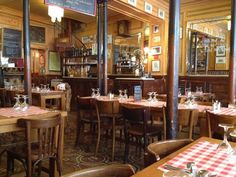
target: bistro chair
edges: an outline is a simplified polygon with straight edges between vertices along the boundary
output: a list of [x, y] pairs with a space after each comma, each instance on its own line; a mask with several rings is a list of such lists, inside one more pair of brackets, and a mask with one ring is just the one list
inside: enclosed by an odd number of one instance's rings
[[125, 153], [124, 157], [125, 162], [127, 161], [129, 154], [129, 148], [130, 138], [136, 137], [135, 138], [140, 140], [140, 143], [143, 138], [143, 148], [145, 152], [146, 148], [149, 138], [159, 137], [157, 138], [161, 140], [163, 129], [159, 127], [159, 128], [153, 124], [152, 123], [150, 115], [150, 110], [149, 108], [139, 107], [134, 107], [122, 106], [122, 112], [124, 117], [125, 131]]
[[231, 124], [235, 126], [236, 124], [236, 116], [224, 115], [219, 115], [219, 114], [208, 111], [207, 112], [207, 117], [208, 133], [209, 137], [217, 138], [222, 139], [223, 137], [224, 131], [222, 127], [219, 127], [219, 124]]
[[[61, 175], [62, 159], [61, 155], [62, 151], [62, 132], [63, 134], [62, 125], [62, 119], [59, 113], [52, 114], [54, 115], [48, 114], [50, 115], [41, 119], [19, 119], [17, 125], [25, 129], [25, 133], [26, 143], [17, 146], [11, 149], [7, 149], [7, 177], [11, 176], [12, 173], [14, 173], [14, 160], [20, 161], [23, 165], [26, 172], [26, 176], [30, 177], [37, 172], [39, 176], [42, 170], [48, 173], [50, 177], [54, 177], [55, 163], [60, 176]], [[43, 160], [49, 160], [49, 169], [48, 169], [41, 165]]]
[[147, 151], [144, 155], [144, 163], [145, 167], [146, 167], [156, 162], [170, 154], [185, 146], [194, 141], [191, 139], [174, 139], [176, 140], [171, 140], [159, 141], [152, 143], [147, 146]]
[[[76, 146], [80, 145], [79, 144], [80, 137], [81, 131], [84, 132], [86, 124], [90, 126], [90, 132], [94, 132], [97, 125], [99, 121], [98, 122], [98, 118], [96, 114], [95, 101], [95, 99], [90, 97], [83, 97], [77, 96], [77, 113], [78, 117], [77, 128], [76, 142]], [[100, 134], [99, 132], [98, 134]]]
[[[187, 128], [188, 130], [187, 129], [188, 132], [188, 138], [191, 139], [193, 138], [194, 127], [197, 125], [198, 121], [198, 113], [199, 115], [198, 109], [179, 109], [178, 112], [178, 116], [179, 132], [179, 136], [182, 136], [181, 134], [183, 131], [184, 133]], [[179, 137], [181, 138], [183, 137]]]
[[0, 107], [5, 107], [6, 105], [6, 92], [5, 88], [0, 88]]
[[99, 146], [100, 140], [100, 133], [102, 130], [105, 131], [111, 130], [112, 132], [112, 158], [111, 156], [112, 162], [114, 159], [115, 147], [116, 135], [116, 131], [119, 130], [120, 132], [120, 139], [122, 136], [122, 132], [124, 128], [123, 123], [122, 114], [120, 114], [119, 107], [119, 100], [116, 99], [112, 100], [107, 99], [103, 100], [101, 99], [97, 99], [96, 102], [96, 111], [98, 118], [98, 120], [102, 123], [98, 125], [98, 135], [98, 139], [96, 147], [96, 154], [97, 154]]
[[85, 169], [68, 174], [63, 176], [64, 177], [106, 177], [110, 176], [115, 177], [129, 177], [135, 174], [135, 170], [134, 170], [133, 166], [132, 166], [128, 164], [113, 164], [111, 165], [107, 165], [94, 167]]

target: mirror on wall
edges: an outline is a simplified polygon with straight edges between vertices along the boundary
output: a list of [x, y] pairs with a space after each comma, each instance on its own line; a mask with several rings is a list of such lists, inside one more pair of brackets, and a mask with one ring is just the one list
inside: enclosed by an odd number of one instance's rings
[[[135, 74], [135, 70], [137, 69], [142, 61], [141, 53], [141, 40], [142, 34], [140, 33], [136, 33], [138, 34], [134, 34], [127, 37], [124, 37], [118, 36], [114, 39], [113, 48], [114, 59], [113, 64], [114, 64], [113, 71], [114, 74]], [[140, 74], [138, 73], [137, 73], [136, 74]]]
[[228, 75], [229, 61], [230, 39], [230, 17], [222, 17], [224, 18], [208, 19], [188, 22], [187, 25], [188, 34], [187, 39], [187, 71], [190, 74], [223, 74]]

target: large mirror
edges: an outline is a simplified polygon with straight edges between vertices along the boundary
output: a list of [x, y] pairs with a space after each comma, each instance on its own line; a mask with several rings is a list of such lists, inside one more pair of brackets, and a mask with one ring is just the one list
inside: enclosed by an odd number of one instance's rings
[[188, 27], [187, 46], [187, 72], [190, 74], [228, 74], [229, 62], [230, 38], [230, 17], [221, 17], [223, 18], [207, 19], [201, 20], [188, 22], [187, 27]]
[[142, 59], [141, 54], [141, 40], [142, 36], [141, 33], [136, 34], [132, 35], [126, 37], [118, 36], [114, 39], [113, 52], [114, 60], [113, 62], [114, 66], [113, 73], [118, 74], [135, 74], [135, 70], [139, 67], [140, 64]]

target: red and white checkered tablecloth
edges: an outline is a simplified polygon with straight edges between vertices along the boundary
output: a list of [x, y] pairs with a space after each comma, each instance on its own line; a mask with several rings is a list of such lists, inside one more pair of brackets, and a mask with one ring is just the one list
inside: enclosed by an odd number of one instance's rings
[[223, 107], [219, 110], [221, 111], [217, 111], [213, 112], [215, 111], [209, 111], [212, 112], [215, 114], [219, 115], [223, 115], [236, 116], [236, 109], [232, 108], [227, 108]]
[[37, 115], [51, 112], [48, 110], [42, 109], [39, 107], [33, 106], [29, 106], [29, 108], [25, 111], [15, 110], [15, 109], [10, 107], [8, 108], [0, 108], [0, 115], [6, 117], [10, 118], [11, 117], [22, 117], [26, 116]]
[[222, 153], [217, 152], [216, 147], [217, 149], [218, 144], [214, 144], [207, 141], [202, 141], [198, 143], [190, 147], [190, 148], [179, 154], [175, 157], [159, 167], [157, 168], [163, 171], [165, 171], [166, 170], [162, 167], [166, 164], [181, 168], [186, 168], [186, 164], [189, 162], [195, 162], [196, 165], [198, 170], [202, 169], [207, 170], [214, 174], [218, 177], [236, 177], [236, 159], [232, 158], [232, 156]]

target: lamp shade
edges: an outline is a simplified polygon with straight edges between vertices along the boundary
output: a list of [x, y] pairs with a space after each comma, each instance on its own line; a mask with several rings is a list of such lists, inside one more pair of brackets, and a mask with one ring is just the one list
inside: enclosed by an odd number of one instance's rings
[[56, 20], [59, 22], [61, 22], [61, 19], [64, 15], [64, 9], [60, 7], [53, 5], [49, 5], [48, 8], [48, 14], [51, 18], [52, 23], [53, 22], [56, 22]]

